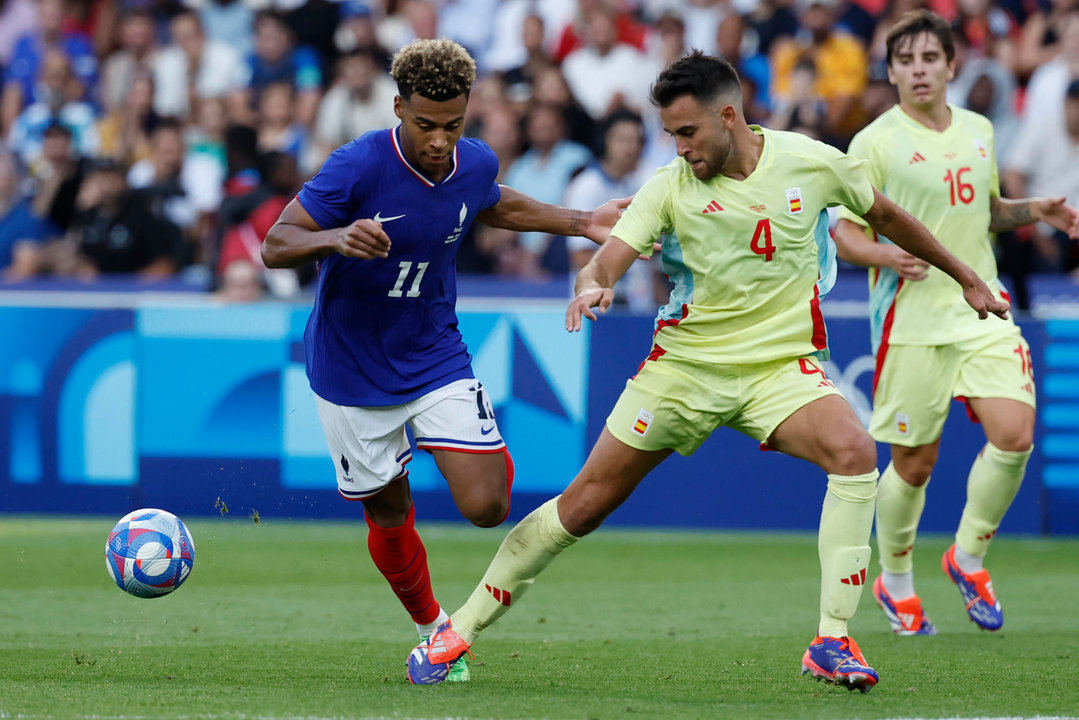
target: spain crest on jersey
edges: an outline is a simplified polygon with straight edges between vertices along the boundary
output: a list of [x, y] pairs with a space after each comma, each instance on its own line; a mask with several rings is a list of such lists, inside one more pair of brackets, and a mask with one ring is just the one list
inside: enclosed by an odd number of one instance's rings
[[802, 196], [800, 187], [795, 187], [793, 188], [789, 188], [785, 191], [788, 205], [788, 214], [799, 214], [802, 212], [803, 208]]
[[980, 139], [974, 139], [973, 141], [976, 148], [980, 157], [984, 159], [988, 158], [988, 153], [986, 147]]
[[646, 434], [649, 427], [654, 419], [654, 414], [642, 408], [639, 412], [632, 429], [637, 434], [643, 436]]

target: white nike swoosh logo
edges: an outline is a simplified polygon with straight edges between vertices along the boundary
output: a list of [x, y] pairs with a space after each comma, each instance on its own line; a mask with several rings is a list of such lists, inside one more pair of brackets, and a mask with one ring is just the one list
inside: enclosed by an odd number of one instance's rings
[[398, 216], [382, 217], [380, 213], [381, 212], [377, 212], [373, 219], [377, 222], [386, 222], [398, 219], [405, 217], [405, 214], [397, 215]]

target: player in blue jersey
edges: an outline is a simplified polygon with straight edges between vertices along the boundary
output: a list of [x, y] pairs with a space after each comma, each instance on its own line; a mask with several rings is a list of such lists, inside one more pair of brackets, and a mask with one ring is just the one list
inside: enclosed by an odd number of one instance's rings
[[[337, 149], [282, 213], [266, 239], [261, 252], [267, 267], [292, 267], [318, 260], [320, 281], [305, 335], [307, 371], [336, 470], [340, 495], [364, 503], [370, 554], [424, 637], [448, 619], [433, 595], [424, 546], [416, 531], [406, 465], [412, 457], [405, 426], [412, 427], [417, 447], [431, 452], [461, 513], [479, 527], [500, 525], [508, 513], [514, 466], [498, 429], [487, 394], [472, 372], [469, 354], [457, 326], [455, 259], [462, 238], [476, 219], [499, 228], [585, 236], [602, 243], [628, 200], [609, 202], [592, 214], [550, 206], [495, 182], [499, 161], [483, 141], [461, 137], [469, 90], [475, 77], [475, 62], [459, 44], [444, 40], [417, 40], [397, 52], [390, 71], [400, 90], [393, 107], [402, 124], [392, 130], [373, 131]], [[452, 679], [467, 681], [467, 668]]]

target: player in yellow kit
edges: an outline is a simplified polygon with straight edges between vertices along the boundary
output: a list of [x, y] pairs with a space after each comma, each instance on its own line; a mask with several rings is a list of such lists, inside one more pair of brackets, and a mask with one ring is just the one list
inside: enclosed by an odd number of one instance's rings
[[626, 386], [582, 470], [561, 496], [544, 504], [511, 530], [476, 591], [448, 623], [409, 656], [409, 675], [414, 683], [438, 683], [481, 631], [517, 601], [543, 568], [561, 551], [595, 528], [629, 496], [646, 474], [675, 451], [688, 456], [718, 427], [730, 426], [779, 451], [811, 461], [827, 473], [827, 488], [820, 520], [819, 543], [822, 582], [818, 633], [801, 660], [804, 673], [865, 692], [879, 679], [847, 632], [847, 621], [854, 615], [865, 581], [877, 478], [875, 445], [841, 394], [825, 376], [819, 361], [827, 352], [827, 337], [818, 301], [834, 275], [825, 207], [842, 204], [865, 216], [871, 225], [954, 277], [980, 316], [1008, 311], [972, 271], [941, 247], [924, 227], [872, 187], [862, 163], [805, 136], [746, 125], [737, 74], [726, 61], [696, 53], [672, 63], [659, 77], [651, 92], [666, 130], [676, 139], [679, 158], [660, 170], [638, 193], [602, 247], [578, 276], [575, 296], [566, 313], [567, 330], [576, 330], [613, 302], [613, 286], [640, 253], [651, 254], [653, 239], [674, 231], [661, 250], [664, 269], [677, 286], [657, 321], [653, 350]]
[[[875, 227], [876, 235], [856, 213], [841, 209], [836, 235], [840, 257], [871, 267], [871, 320], [876, 366], [871, 434], [876, 440], [892, 444], [892, 461], [881, 475], [878, 492], [877, 527], [878, 553], [883, 572], [874, 582], [874, 594], [898, 635], [932, 635], [936, 632], [914, 590], [911, 553], [924, 503], [926, 486], [938, 456], [941, 434], [952, 397], [964, 400], [972, 416], [981, 422], [988, 439], [969, 471], [966, 503], [954, 542], [941, 560], [944, 570], [960, 590], [970, 618], [983, 629], [996, 630], [1003, 624], [1003, 614], [982, 559], [1021, 482], [1032, 447], [1035, 416], [1034, 378], [1028, 345], [1011, 319], [992, 317], [982, 322], [973, 317], [951, 279], [888, 242], [889, 234]], [[1060, 198], [1004, 199], [1000, 198], [992, 126], [986, 117], [946, 103], [945, 91], [955, 67], [953, 38], [947, 21], [925, 10], [906, 14], [887, 35], [889, 78], [898, 89], [899, 103], [854, 137], [849, 154], [866, 160], [873, 185], [920, 220], [953, 253], [977, 272], [999, 298], [1008, 299], [998, 280], [989, 234], [1041, 220], [1074, 236], [1079, 232], [1079, 215]]]

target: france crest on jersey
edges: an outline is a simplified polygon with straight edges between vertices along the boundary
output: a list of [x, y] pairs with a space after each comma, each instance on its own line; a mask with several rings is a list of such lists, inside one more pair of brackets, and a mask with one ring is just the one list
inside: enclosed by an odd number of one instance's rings
[[501, 193], [495, 180], [499, 164], [492, 150], [482, 141], [461, 137], [453, 153], [453, 169], [440, 183], [433, 183], [408, 163], [400, 146], [399, 128], [370, 132], [336, 150], [296, 197], [300, 203], [322, 229], [345, 227], [360, 218], [377, 219], [392, 242], [388, 258], [365, 260], [333, 254], [320, 261], [317, 294], [305, 333], [306, 367], [313, 391], [328, 401], [345, 406], [385, 406], [405, 403], [454, 380], [473, 377], [469, 354], [457, 326], [455, 260], [460, 242], [479, 212], [497, 203]]

